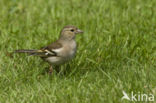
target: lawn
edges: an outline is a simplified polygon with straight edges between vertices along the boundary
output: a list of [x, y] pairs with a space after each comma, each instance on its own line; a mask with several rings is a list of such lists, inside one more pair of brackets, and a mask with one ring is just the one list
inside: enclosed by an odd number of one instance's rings
[[[131, 103], [133, 102], [126, 99], [122, 100], [123, 92], [124, 91], [130, 96], [133, 91], [137, 95], [146, 94], [155, 96], [153, 103], [156, 103], [156, 0], [79, 0], [0, 0], [0, 80], [0, 103]], [[60, 31], [65, 25], [74, 25], [83, 30], [83, 34], [77, 36], [76, 40], [78, 44], [78, 49], [76, 57], [68, 63], [60, 67], [62, 72], [58, 73], [54, 71], [52, 75], [47, 74], [45, 69], [49, 67], [48, 63], [44, 62], [39, 57], [28, 56], [24, 54], [12, 54], [10, 53], [17, 49], [38, 49], [54, 41], [58, 38]], [[145, 100], [140, 102], [145, 103]]]

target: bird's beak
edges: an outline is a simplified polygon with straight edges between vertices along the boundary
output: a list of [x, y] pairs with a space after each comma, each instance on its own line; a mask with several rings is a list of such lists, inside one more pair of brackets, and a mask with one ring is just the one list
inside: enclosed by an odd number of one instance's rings
[[77, 34], [83, 33], [83, 31], [79, 29], [77, 29], [76, 31], [76, 35]]

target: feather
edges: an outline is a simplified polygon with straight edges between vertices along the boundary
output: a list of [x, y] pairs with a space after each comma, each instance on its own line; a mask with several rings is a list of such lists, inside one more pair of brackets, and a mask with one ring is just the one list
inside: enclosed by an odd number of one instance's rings
[[18, 53], [34, 53], [38, 51], [39, 50], [29, 50], [24, 49], [20, 50], [16, 50], [13, 52]]
[[31, 56], [36, 56], [45, 57], [52, 56], [56, 56], [56, 53], [50, 51], [46, 49], [44, 50], [28, 50], [22, 49], [24, 50], [17, 50], [13, 52], [18, 53], [25, 53]]

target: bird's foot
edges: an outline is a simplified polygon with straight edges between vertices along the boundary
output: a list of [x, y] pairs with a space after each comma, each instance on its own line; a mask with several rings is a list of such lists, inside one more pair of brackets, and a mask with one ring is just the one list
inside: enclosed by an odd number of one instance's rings
[[49, 72], [50, 76], [53, 72], [53, 68], [54, 67], [50, 66], [48, 74]]

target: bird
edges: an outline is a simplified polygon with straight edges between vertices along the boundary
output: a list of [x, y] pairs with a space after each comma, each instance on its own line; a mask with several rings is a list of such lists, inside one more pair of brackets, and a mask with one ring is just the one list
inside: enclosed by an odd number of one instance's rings
[[75, 26], [71, 25], [68, 25], [66, 26], [61, 30], [59, 38], [54, 42], [53, 42], [47, 46], [43, 47], [40, 49], [24, 49], [16, 50], [13, 52], [18, 53], [25, 53], [31, 56], [37, 56], [39, 57], [50, 64], [49, 73], [51, 74], [53, 71], [53, 66], [58, 66], [64, 64], [74, 58], [77, 50], [77, 44], [75, 39], [77, 34], [82, 34], [83, 32], [83, 31], [79, 29]]

